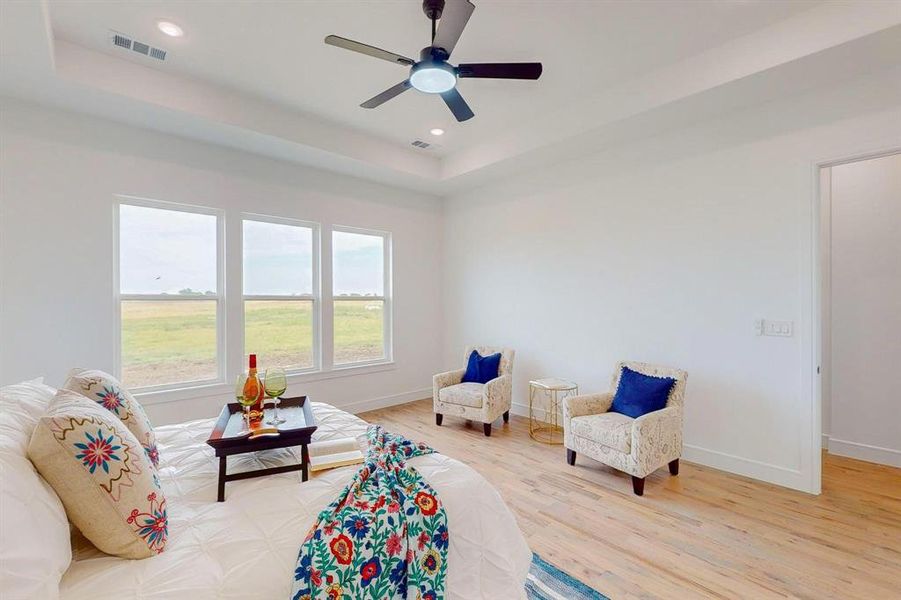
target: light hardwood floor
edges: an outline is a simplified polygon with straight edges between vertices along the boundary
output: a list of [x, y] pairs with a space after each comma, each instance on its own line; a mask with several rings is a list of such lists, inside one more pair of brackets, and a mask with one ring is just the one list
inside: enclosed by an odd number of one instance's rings
[[491, 438], [484, 437], [481, 425], [446, 416], [442, 427], [435, 426], [430, 399], [362, 414], [363, 419], [429, 444], [442, 453], [468, 463], [496, 486], [514, 513], [533, 551], [614, 600], [622, 598], [817, 598], [887, 600], [901, 597], [901, 470], [829, 455], [824, 455], [823, 494], [817, 497], [770, 485], [682, 461], [680, 475], [672, 478], [665, 467], [647, 478], [644, 497], [634, 497], [629, 477], [580, 455], [574, 468], [565, 464], [563, 446], [546, 446], [529, 439], [527, 419], [513, 415], [508, 425], [495, 424]]

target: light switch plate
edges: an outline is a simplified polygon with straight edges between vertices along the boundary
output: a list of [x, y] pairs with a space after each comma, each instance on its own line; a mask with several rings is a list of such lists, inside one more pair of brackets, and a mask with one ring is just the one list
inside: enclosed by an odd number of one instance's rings
[[784, 321], [759, 319], [755, 321], [755, 333], [759, 336], [768, 336], [789, 337], [793, 336], [793, 321]]

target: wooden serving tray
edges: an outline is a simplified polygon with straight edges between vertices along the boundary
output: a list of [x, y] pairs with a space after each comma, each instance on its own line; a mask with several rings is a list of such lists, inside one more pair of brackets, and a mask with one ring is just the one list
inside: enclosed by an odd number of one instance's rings
[[[215, 449], [215, 454], [219, 459], [217, 502], [225, 501], [225, 486], [226, 482], [269, 475], [274, 475], [298, 470], [302, 471], [302, 481], [308, 481], [309, 452], [308, 447], [313, 433], [317, 428], [311, 408], [306, 396], [291, 398], [282, 398], [278, 413], [285, 418], [285, 422], [277, 426], [278, 435], [251, 439], [249, 433], [243, 431], [243, 407], [236, 402], [226, 404], [222, 409], [207, 443]], [[301, 446], [301, 463], [230, 474], [227, 473], [227, 457], [231, 455], [294, 446]], [[264, 402], [264, 412], [271, 410]]]
[[[278, 436], [250, 439], [250, 434], [244, 431], [243, 418], [243, 407], [237, 402], [227, 403], [222, 409], [207, 443], [216, 450], [216, 455], [220, 456], [267, 449], [289, 447], [309, 442], [312, 434], [317, 428], [311, 408], [306, 396], [291, 398], [282, 398], [279, 408], [279, 414], [287, 420], [277, 426]], [[264, 404], [264, 412], [270, 415], [273, 405], [270, 401]]]

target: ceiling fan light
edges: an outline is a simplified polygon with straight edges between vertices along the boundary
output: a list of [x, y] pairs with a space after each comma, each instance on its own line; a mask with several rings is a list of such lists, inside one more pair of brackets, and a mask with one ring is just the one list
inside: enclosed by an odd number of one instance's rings
[[424, 66], [413, 70], [410, 77], [410, 84], [416, 89], [424, 93], [439, 94], [450, 90], [454, 88], [456, 84], [456, 75], [450, 68], [437, 66]]

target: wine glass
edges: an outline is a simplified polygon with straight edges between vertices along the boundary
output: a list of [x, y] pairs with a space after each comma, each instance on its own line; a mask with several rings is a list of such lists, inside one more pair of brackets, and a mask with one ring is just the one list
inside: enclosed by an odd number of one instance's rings
[[285, 422], [284, 418], [279, 416], [278, 412], [278, 408], [280, 401], [280, 396], [285, 393], [287, 386], [286, 374], [283, 368], [277, 367], [272, 367], [266, 369], [264, 387], [266, 395], [273, 400], [274, 408], [272, 415], [266, 422], [272, 425], [277, 425]]
[[246, 372], [237, 376], [235, 387], [235, 396], [237, 401], [243, 407], [244, 415], [243, 423], [244, 427], [241, 434], [250, 434], [252, 431], [250, 425], [250, 407], [256, 402], [256, 396], [243, 393], [248, 376]]

